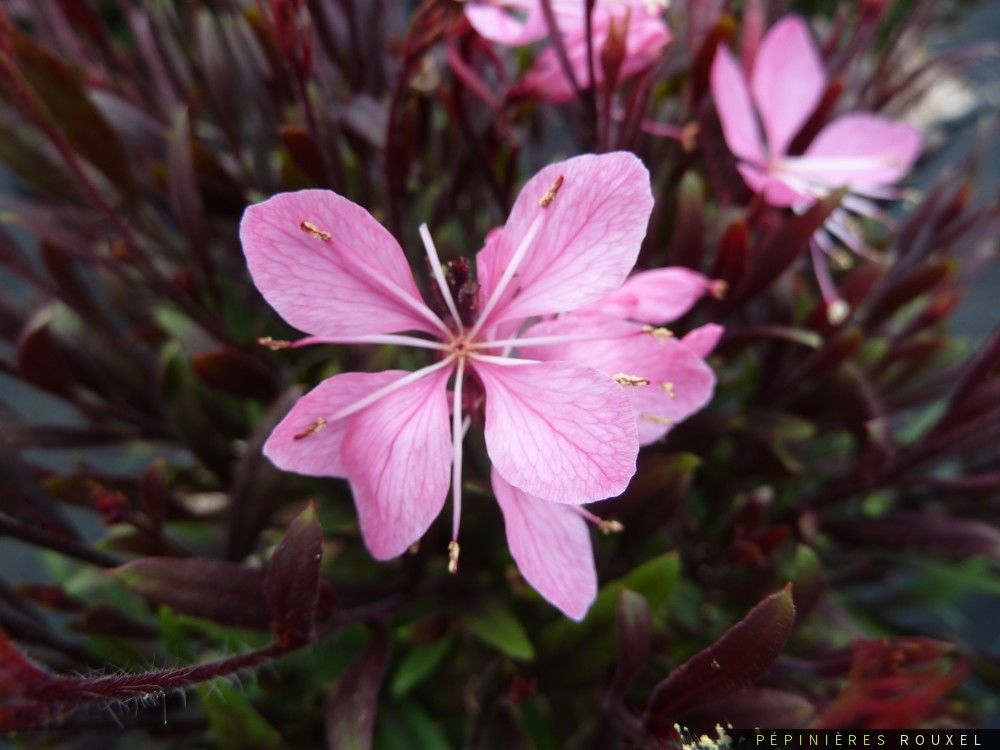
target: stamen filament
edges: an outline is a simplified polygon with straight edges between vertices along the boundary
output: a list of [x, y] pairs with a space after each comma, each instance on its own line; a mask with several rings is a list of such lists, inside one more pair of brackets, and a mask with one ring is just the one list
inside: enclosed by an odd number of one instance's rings
[[464, 369], [465, 363], [464, 359], [459, 359], [456, 371], [453, 395], [453, 419], [452, 423], [453, 441], [452, 490], [453, 509], [452, 542], [457, 543], [461, 512], [462, 496], [462, 479], [463, 439], [464, 435], [462, 414], [461, 410]]
[[497, 284], [481, 312], [469, 335], [470, 340], [474, 338], [499, 303], [509, 284], [526, 255], [530, 247], [541, 228], [544, 213], [540, 213], [535, 218], [514, 253]]
[[467, 356], [470, 360], [503, 366], [517, 366], [540, 363], [538, 360], [534, 360], [518, 358], [488, 355], [475, 353], [471, 353]]
[[[448, 346], [440, 342], [405, 335], [385, 334], [336, 337], [314, 336], [307, 337], [291, 342], [280, 348], [299, 348], [312, 345], [327, 344], [376, 344], [395, 345], [444, 351], [449, 351]], [[259, 342], [268, 346], [272, 346], [278, 342], [263, 341]]]
[[620, 533], [624, 530], [624, 526], [619, 521], [603, 519], [585, 508], [581, 506], [570, 506], [587, 521], [598, 527], [599, 530], [606, 535], [613, 533]]
[[384, 397], [432, 373], [452, 364], [456, 357], [452, 355], [441, 361], [412, 372], [378, 389], [348, 406], [343, 408], [327, 419], [327, 422], [333, 422], [347, 417], [369, 406]]
[[609, 335], [605, 333], [585, 333], [504, 339], [472, 342], [469, 348], [478, 349], [487, 349], [497, 347], [542, 346], [584, 341], [588, 341], [618, 338], [626, 338], [635, 334], [634, 330], [618, 335]]
[[451, 332], [443, 321], [423, 302], [413, 297], [395, 284], [376, 274], [370, 277], [386, 291], [433, 325], [445, 335], [450, 336]]
[[422, 223], [419, 228], [419, 233], [431, 266], [432, 272], [448, 309], [460, 332], [464, 329], [455, 301], [443, 273], [439, 256], [426, 223]]

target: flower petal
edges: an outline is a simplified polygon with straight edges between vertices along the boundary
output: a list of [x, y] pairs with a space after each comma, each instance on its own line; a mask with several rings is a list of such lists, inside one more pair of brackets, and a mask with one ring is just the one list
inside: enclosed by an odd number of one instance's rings
[[574, 508], [533, 497], [511, 485], [495, 469], [492, 473], [493, 490], [504, 518], [508, 543], [513, 557], [524, 579], [548, 601], [573, 620], [581, 621], [597, 595], [597, 579], [590, 536], [586, 522]]
[[762, 120], [771, 157], [784, 155], [791, 141], [819, 103], [826, 86], [826, 74], [805, 22], [801, 17], [791, 15], [783, 18], [770, 29], [758, 50], [751, 79], [753, 96]]
[[380, 561], [398, 556], [423, 535], [443, 507], [449, 487], [452, 450], [446, 384], [451, 368], [445, 368], [392, 392], [354, 417], [343, 438], [343, 463], [351, 483], [363, 537], [372, 555]]
[[626, 396], [611, 378], [587, 367], [565, 362], [538, 363], [503, 366], [476, 360], [473, 366], [486, 391], [485, 436], [488, 453], [495, 467], [507, 481], [530, 494], [548, 500], [569, 503], [585, 503], [617, 495], [625, 489], [634, 473], [638, 447], [636, 425]]
[[724, 332], [724, 328], [717, 324], [710, 323], [701, 326], [690, 331], [681, 340], [682, 345], [683, 344], [700, 357], [705, 358], [715, 349]]
[[843, 116], [830, 123], [821, 131], [802, 157], [793, 158], [795, 171], [811, 181], [831, 187], [846, 185], [851, 188], [879, 187], [895, 183], [908, 173], [920, 152], [922, 138], [917, 130], [907, 125], [869, 114], [857, 113]]
[[764, 193], [765, 199], [769, 205], [784, 208], [810, 205], [817, 199], [806, 190], [807, 186], [799, 179], [794, 179], [792, 175], [774, 174], [762, 170], [747, 164], [738, 164], [737, 168], [749, 187], [756, 193]]
[[298, 400], [289, 412], [271, 433], [263, 448], [264, 453], [279, 469], [314, 476], [347, 476], [341, 456], [343, 436], [354, 417], [331, 422], [325, 421], [342, 409], [395, 380], [406, 375], [405, 371], [396, 370], [373, 373], [344, 373], [328, 378]]
[[[634, 154], [618, 152], [599, 155], [583, 155], [544, 168], [525, 184], [499, 237], [486, 245], [477, 257], [477, 272], [483, 300], [488, 300], [535, 219], [541, 223], [538, 233], [486, 325], [510, 319], [571, 310], [601, 298], [622, 284], [635, 262], [645, 233], [653, 204], [648, 171]], [[538, 204], [559, 178], [563, 178], [557, 194], [546, 208]]]
[[536, 324], [525, 333], [525, 337], [588, 333], [606, 337], [583, 341], [572, 341], [558, 345], [530, 346], [518, 350], [518, 355], [552, 362], [558, 360], [578, 363], [611, 375], [621, 374], [648, 381], [647, 385], [621, 385], [634, 412], [640, 445], [648, 444], [662, 438], [674, 425], [695, 413], [709, 402], [714, 392], [715, 375], [697, 352], [673, 338], [644, 333], [638, 326], [620, 321], [603, 321], [574, 314], [558, 320]]
[[491, 41], [508, 46], [524, 46], [545, 37], [548, 32], [540, 3], [536, 0], [466, 0], [462, 6], [466, 17], [475, 30], [483, 37]]
[[[643, 6], [640, 12], [634, 8], [616, 7], [617, 13], [611, 13], [605, 5], [597, 5], [592, 21], [594, 83], [600, 87], [604, 79], [604, 69], [600, 57], [610, 31], [612, 14], [621, 22], [626, 11], [630, 12], [625, 41], [625, 54], [618, 75], [619, 81], [625, 80], [657, 62], [671, 37], [669, 26], [659, 15], [650, 15]], [[576, 91], [566, 76], [561, 61], [551, 45], [537, 56], [532, 67], [523, 78], [523, 87], [547, 101], [558, 104], [572, 100], [576, 95]], [[590, 72], [587, 62], [587, 40], [582, 13], [572, 25], [560, 22], [563, 32], [563, 45], [576, 80], [582, 89], [588, 88]]]
[[716, 52], [711, 71], [711, 89], [727, 145], [736, 157], [757, 164], [764, 164], [766, 158], [756, 114], [753, 107], [743, 73], [728, 48], [720, 47]]
[[622, 319], [628, 319], [646, 323], [661, 324], [673, 321], [685, 314], [709, 289], [709, 280], [702, 274], [684, 267], [668, 267], [638, 273], [628, 278], [623, 285], [599, 302], [581, 309], [574, 314], [594, 313]]
[[424, 305], [398, 242], [364, 208], [328, 190], [304, 190], [278, 194], [263, 202], [248, 207], [241, 222], [240, 236], [253, 282], [271, 306], [292, 326], [316, 336], [346, 336], [414, 330], [436, 332], [432, 314]]

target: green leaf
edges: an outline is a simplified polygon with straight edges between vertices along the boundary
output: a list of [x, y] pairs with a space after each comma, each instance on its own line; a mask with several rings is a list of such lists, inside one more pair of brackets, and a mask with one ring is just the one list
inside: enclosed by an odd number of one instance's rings
[[405, 695], [432, 675], [442, 663], [453, 642], [453, 638], [448, 636], [434, 642], [415, 646], [409, 651], [397, 668], [391, 683], [390, 691], [393, 696], [400, 697]]
[[515, 659], [530, 660], [534, 658], [534, 649], [524, 628], [511, 611], [502, 605], [496, 604], [481, 611], [467, 615], [463, 620], [467, 630], [488, 644], [493, 646], [503, 653]]
[[199, 685], [197, 690], [219, 746], [224, 750], [240, 750], [253, 747], [257, 750], [280, 750], [286, 746], [281, 736], [260, 714], [250, 703], [246, 696], [225, 679], [217, 679], [210, 683]]
[[623, 577], [604, 586], [584, 621], [577, 623], [564, 618], [546, 629], [539, 640], [539, 651], [547, 655], [564, 654], [569, 651], [576, 651], [578, 655], [557, 677], [569, 682], [594, 678], [610, 665], [615, 653], [613, 626], [620, 594], [625, 588], [646, 598], [655, 621], [664, 619], [680, 580], [680, 558], [676, 551], [658, 556], [638, 566]]

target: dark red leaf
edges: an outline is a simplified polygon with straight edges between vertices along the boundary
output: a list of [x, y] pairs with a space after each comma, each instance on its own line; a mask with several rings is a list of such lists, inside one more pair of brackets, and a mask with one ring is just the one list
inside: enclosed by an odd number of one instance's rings
[[204, 351], [194, 355], [191, 360], [192, 368], [202, 381], [213, 388], [238, 396], [263, 400], [269, 400], [274, 396], [275, 386], [270, 372], [259, 360], [250, 354], [239, 349], [230, 347]]
[[804, 213], [787, 219], [764, 240], [753, 247], [746, 274], [742, 282], [724, 303], [725, 309], [733, 309], [767, 288], [790, 267], [806, 247], [813, 234], [818, 230], [841, 201], [844, 191], [837, 191], [817, 202]]
[[725, 281], [729, 288], [736, 288], [744, 276], [748, 258], [750, 238], [746, 225], [743, 220], [737, 220], [727, 226], [719, 242], [716, 256], [716, 260], [711, 273], [712, 278]]
[[806, 728], [816, 712], [815, 706], [806, 698], [791, 692], [767, 688], [748, 688], [721, 700], [708, 703], [685, 715], [685, 726], [693, 731], [707, 731], [720, 724], [738, 729], [769, 728]]
[[870, 545], [915, 549], [958, 558], [977, 556], [992, 558], [1000, 557], [1000, 533], [994, 525], [974, 520], [949, 517], [936, 514], [900, 511], [879, 519], [860, 519], [824, 524], [824, 528], [839, 536]]
[[679, 187], [674, 225], [668, 250], [671, 264], [685, 266], [699, 270], [705, 254], [704, 225], [704, 188], [700, 178], [694, 171], [689, 171], [682, 177]]
[[264, 630], [268, 627], [267, 601], [265, 597], [263, 571], [223, 561], [201, 558], [146, 557], [136, 560], [114, 569], [112, 573], [131, 590], [152, 603], [170, 606], [179, 613], [204, 618], [228, 625]]
[[624, 587], [619, 594], [615, 624], [617, 658], [614, 676], [609, 692], [614, 697], [624, 696], [630, 687], [642, 672], [647, 662], [651, 647], [653, 623], [652, 613], [645, 597]]
[[60, 343], [51, 330], [52, 313], [50, 308], [45, 308], [37, 313], [30, 322], [18, 341], [17, 352], [17, 365], [19, 373], [26, 381], [39, 388], [60, 395], [68, 395], [74, 387], [73, 369], [69, 366], [69, 361]]
[[274, 629], [282, 642], [303, 643], [312, 639], [319, 592], [323, 539], [323, 532], [318, 520], [314, 504], [310, 503], [308, 507], [291, 523], [284, 538], [275, 550], [269, 564], [264, 583], [267, 603]]
[[340, 678], [331, 689], [326, 702], [326, 726], [327, 746], [328, 750], [367, 750], [371, 747], [375, 720], [378, 707], [378, 695], [388, 662], [390, 649], [388, 635], [381, 629], [374, 632], [373, 642], [365, 652]]
[[656, 687], [648, 702], [644, 720], [647, 730], [658, 737], [673, 734], [673, 725], [683, 714], [710, 701], [716, 701], [753, 683], [768, 671], [780, 653], [792, 631], [795, 619], [795, 611], [790, 585], [766, 598], [756, 606], [738, 623], [725, 632], [715, 643], [695, 655], [676, 669]]
[[17, 56], [18, 72], [47, 110], [47, 114], [60, 129], [66, 139], [76, 151], [101, 171], [126, 194], [131, 194], [133, 187], [130, 165], [120, 141], [99, 110], [89, 98], [81, 74], [22, 32], [10, 28], [8, 32]]

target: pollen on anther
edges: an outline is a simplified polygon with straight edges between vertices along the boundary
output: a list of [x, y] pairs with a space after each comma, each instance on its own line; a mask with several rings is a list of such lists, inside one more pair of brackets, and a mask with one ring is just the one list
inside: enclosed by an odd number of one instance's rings
[[539, 201], [539, 206], [544, 208], [549, 206], [555, 198], [564, 181], [563, 175], [559, 175]]
[[624, 531], [624, 525], [620, 522], [616, 520], [608, 520], [602, 519], [599, 523], [599, 530], [606, 535], [620, 533]]
[[331, 233], [320, 228], [311, 222], [303, 220], [299, 225], [300, 229], [311, 236], [316, 238], [324, 242], [330, 242], [332, 237]]
[[636, 387], [645, 386], [650, 384], [650, 380], [645, 378], [624, 373], [617, 373], [612, 376], [615, 381], [621, 385], [625, 386]]
[[661, 387], [666, 394], [672, 399], [676, 399], [676, 390], [675, 386], [672, 382], [668, 381], [661, 382]]
[[672, 338], [674, 335], [670, 329], [665, 327], [658, 327], [650, 325], [643, 325], [642, 330], [644, 333], [658, 339], [665, 339]]
[[454, 541], [449, 542], [448, 549], [448, 554], [449, 558], [448, 565], [448, 571], [451, 575], [457, 573], [458, 567], [458, 562], [460, 551], [459, 542], [452, 540]]
[[293, 436], [293, 440], [301, 440], [319, 432], [326, 427], [326, 420], [322, 418], [318, 418], [301, 431]]
[[661, 415], [646, 413], [640, 414], [640, 418], [651, 423], [662, 426], [670, 426], [674, 424], [674, 420]]
[[281, 340], [275, 339], [269, 336], [257, 338], [257, 343], [268, 348], [272, 351], [277, 351], [289, 348], [292, 346], [291, 342], [286, 340]]

